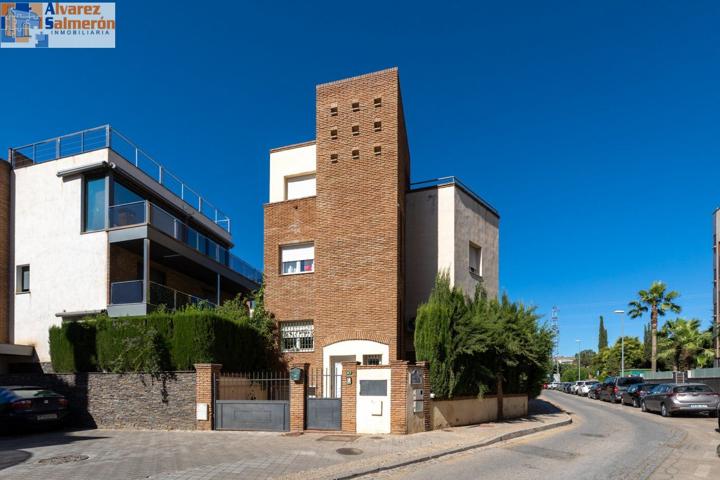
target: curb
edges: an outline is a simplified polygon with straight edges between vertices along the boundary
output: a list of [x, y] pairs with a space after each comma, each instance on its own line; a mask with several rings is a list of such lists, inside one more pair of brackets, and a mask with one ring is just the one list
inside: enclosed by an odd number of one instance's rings
[[572, 424], [572, 418], [568, 415], [567, 419], [558, 422], [499, 435], [474, 444], [464, 446], [450, 449], [400, 462], [390, 464], [344, 475], [333, 477], [333, 480], [347, 480], [413, 465], [478, 448], [486, 447], [501, 442], [565, 426]]

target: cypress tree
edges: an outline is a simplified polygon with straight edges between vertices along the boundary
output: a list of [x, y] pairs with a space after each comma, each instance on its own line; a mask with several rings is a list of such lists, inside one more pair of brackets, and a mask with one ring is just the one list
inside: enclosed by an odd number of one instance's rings
[[598, 352], [603, 349], [608, 347], [607, 331], [604, 325], [604, 320], [603, 316], [600, 316], [599, 319], [600, 320], [599, 324], [598, 347]]

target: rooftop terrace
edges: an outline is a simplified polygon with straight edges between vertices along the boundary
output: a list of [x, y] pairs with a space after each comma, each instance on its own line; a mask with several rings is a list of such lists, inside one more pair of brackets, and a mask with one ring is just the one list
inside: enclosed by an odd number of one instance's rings
[[116, 153], [131, 163], [179, 198], [223, 229], [230, 233], [231, 221], [229, 217], [196, 191], [191, 188], [176, 175], [155, 160], [126, 137], [109, 125], [97, 127], [57, 137], [10, 149], [10, 161], [14, 168], [20, 168], [106, 148], [112, 149]]

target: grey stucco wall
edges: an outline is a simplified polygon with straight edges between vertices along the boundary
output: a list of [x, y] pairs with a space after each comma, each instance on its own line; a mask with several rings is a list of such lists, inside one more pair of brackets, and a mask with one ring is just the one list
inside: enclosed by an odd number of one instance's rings
[[66, 396], [70, 403], [70, 415], [68, 421], [71, 426], [106, 428], [131, 429], [189, 430], [195, 430], [195, 372], [167, 372], [159, 375], [141, 374], [79, 373], [73, 374], [14, 374], [0, 375], [0, 385], [31, 385], [51, 389]]
[[455, 285], [461, 288], [469, 295], [473, 294], [480, 277], [471, 273], [469, 267], [469, 252], [470, 242], [481, 247], [482, 251], [482, 282], [489, 296], [493, 297], [498, 295], [499, 289], [499, 219], [485, 207], [477, 202], [460, 188], [454, 188], [455, 194], [455, 213], [454, 217], [455, 229], [455, 260], [454, 279]]

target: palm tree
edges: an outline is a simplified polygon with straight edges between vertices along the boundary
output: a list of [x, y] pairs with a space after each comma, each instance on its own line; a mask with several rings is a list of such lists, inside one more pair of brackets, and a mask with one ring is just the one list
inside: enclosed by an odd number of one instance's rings
[[700, 321], [696, 319], [688, 320], [679, 318], [675, 320], [670, 320], [664, 325], [659, 334], [660, 338], [659, 345], [660, 349], [659, 358], [673, 364], [675, 370], [684, 370], [696, 367], [704, 367], [712, 361], [713, 352], [711, 347], [712, 335], [709, 331], [700, 332]]
[[666, 292], [667, 287], [664, 282], [654, 281], [649, 290], [642, 290], [638, 292], [638, 299], [632, 301], [628, 304], [629, 308], [628, 315], [632, 318], [639, 318], [645, 313], [650, 312], [651, 328], [652, 339], [651, 346], [651, 369], [655, 373], [657, 365], [657, 335], [658, 317], [663, 316], [668, 312], [680, 313], [681, 307], [673, 302], [681, 295], [675, 291]]

